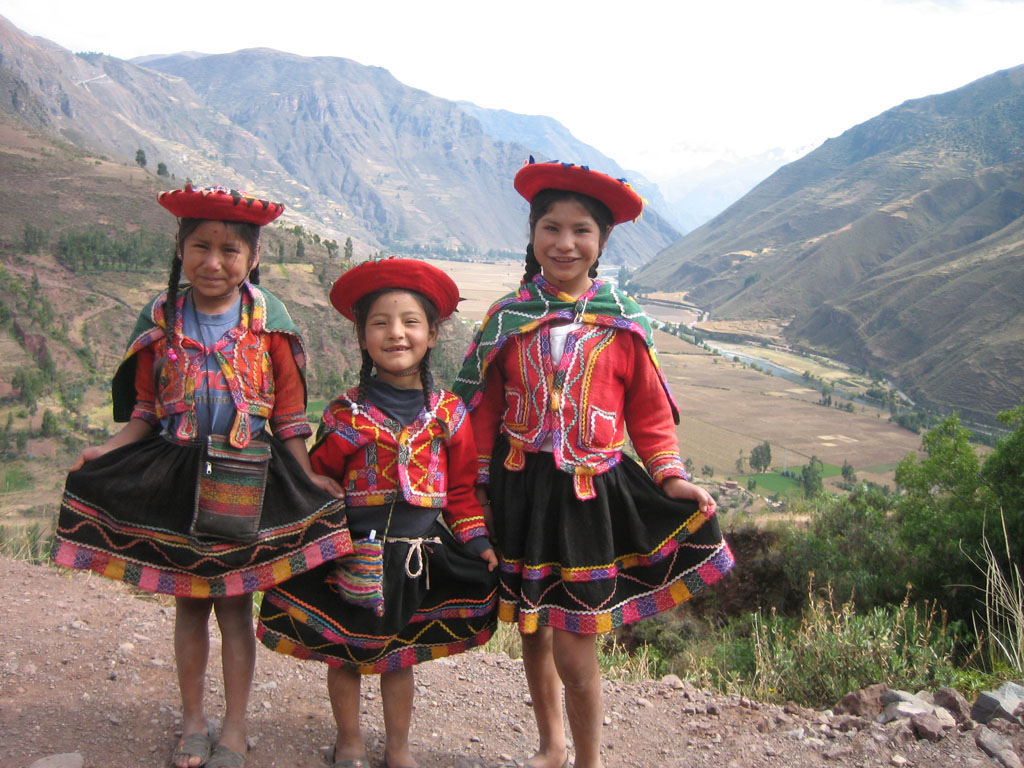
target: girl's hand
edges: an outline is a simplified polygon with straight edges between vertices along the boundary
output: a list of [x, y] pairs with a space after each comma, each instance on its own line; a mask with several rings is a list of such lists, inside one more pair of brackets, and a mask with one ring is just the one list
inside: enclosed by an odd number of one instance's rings
[[496, 569], [498, 565], [498, 561], [493, 548], [489, 548], [480, 553], [480, 558], [488, 563], [488, 570], [492, 571]]
[[678, 477], [669, 477], [662, 483], [662, 489], [669, 497], [679, 499], [688, 499], [697, 501], [699, 510], [707, 516], [713, 515], [717, 507], [715, 500], [707, 490], [690, 482]]
[[325, 492], [340, 500], [345, 500], [345, 494], [343, 489], [338, 482], [329, 476], [308, 472], [308, 476], [312, 483]]
[[148, 435], [154, 430], [154, 426], [141, 419], [132, 418], [118, 433], [99, 446], [90, 446], [83, 449], [69, 471], [79, 470], [86, 462], [94, 460], [115, 449], [140, 440]]
[[81, 451], [73, 465], [71, 466], [69, 471], [75, 471], [81, 468], [86, 463], [98, 458], [111, 450], [106, 444], [96, 446], [88, 446]]

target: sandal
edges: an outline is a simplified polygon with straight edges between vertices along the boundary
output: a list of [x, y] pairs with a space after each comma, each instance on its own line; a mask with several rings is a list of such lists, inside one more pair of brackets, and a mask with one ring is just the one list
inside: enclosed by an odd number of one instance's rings
[[201, 760], [198, 766], [204, 766], [210, 758], [213, 751], [212, 735], [207, 731], [191, 733], [179, 742], [172, 754], [172, 762], [175, 766], [181, 761], [186, 761], [190, 758], [197, 757]]
[[368, 757], [363, 757], [344, 759], [336, 761], [334, 759], [336, 747], [332, 746], [325, 759], [329, 762], [330, 768], [370, 768], [370, 763]]
[[214, 749], [210, 758], [205, 764], [206, 768], [244, 768], [246, 757], [244, 754], [234, 751], [222, 744], [218, 744]]
[[[528, 764], [528, 760], [532, 759], [532, 755], [530, 758], [518, 759], [514, 759], [509, 762], [499, 764], [498, 768], [532, 768]], [[570, 757], [567, 749], [565, 760], [560, 768], [569, 768], [570, 762]]]

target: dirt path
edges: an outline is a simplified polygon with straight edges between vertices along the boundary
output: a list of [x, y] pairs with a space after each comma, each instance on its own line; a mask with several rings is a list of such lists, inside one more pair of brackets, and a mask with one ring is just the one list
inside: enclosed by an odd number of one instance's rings
[[[180, 720], [172, 652], [173, 605], [170, 600], [132, 597], [124, 585], [91, 575], [0, 559], [0, 746], [2, 765], [23, 767], [49, 755], [79, 752], [88, 767], [166, 766]], [[605, 682], [605, 763], [606, 767], [743, 768], [834, 766], [841, 768], [900, 766], [985, 768], [1000, 765], [976, 746], [974, 732], [955, 730], [936, 744], [915, 739], [905, 722], [883, 726], [863, 722], [860, 730], [840, 731], [836, 717], [794, 707], [784, 708], [701, 691], [679, 681], [627, 683]], [[428, 663], [417, 668], [417, 692], [413, 729], [414, 750], [426, 768], [493, 766], [508, 758], [526, 756], [537, 740], [520, 662], [484, 650]], [[334, 730], [325, 693], [323, 666], [274, 654], [260, 647], [250, 711], [250, 768], [321, 768], [323, 750], [333, 739]], [[381, 765], [382, 723], [376, 681], [364, 686], [363, 711], [369, 755]], [[219, 675], [209, 676], [210, 716], [219, 717], [223, 705]], [[1021, 749], [1020, 731], [1011, 727], [1006, 734]], [[214, 639], [214, 659], [220, 642]]]

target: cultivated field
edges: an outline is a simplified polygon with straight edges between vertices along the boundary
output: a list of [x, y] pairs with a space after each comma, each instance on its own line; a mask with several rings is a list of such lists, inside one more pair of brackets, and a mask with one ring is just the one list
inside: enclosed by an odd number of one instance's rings
[[[854, 414], [818, 405], [818, 391], [752, 370], [662, 332], [655, 332], [662, 363], [681, 412], [681, 422], [677, 430], [683, 457], [691, 459], [698, 476], [704, 466], [713, 467], [713, 481], [737, 476], [736, 461], [741, 452], [748, 457], [752, 448], [766, 440], [771, 443], [773, 469], [799, 469], [812, 455], [837, 466], [849, 460], [860, 478], [892, 486], [894, 463], [920, 445], [920, 436], [887, 423], [887, 413], [856, 405]], [[18, 527], [36, 521], [46, 524], [56, 508], [69, 459], [59, 451], [54, 438], [28, 440], [22, 460], [0, 466], [0, 526]], [[292, 287], [286, 293], [294, 314], [325, 313], [323, 326], [310, 325], [308, 342], [314, 361], [326, 362], [338, 342], [340, 320], [326, 302], [326, 293], [308, 268], [291, 264], [267, 270], [268, 285], [277, 286], [283, 276]], [[479, 322], [493, 300], [517, 287], [522, 274], [521, 261], [496, 264], [434, 261], [455, 279], [464, 298], [457, 316], [467, 322]], [[113, 347], [95, 346], [102, 374], [85, 392], [81, 407], [92, 425], [112, 427], [106, 382], [120, 352], [120, 341]], [[0, 412], [0, 418], [13, 417], [12, 428], [38, 434], [44, 409], [59, 413], [62, 406], [52, 398], [43, 398], [34, 414], [15, 403]], [[0, 396], [11, 394], [10, 379], [19, 366], [29, 366], [29, 358], [13, 338], [0, 338], [0, 359], [4, 360], [0, 384]], [[151, 276], [132, 276], [141, 286], [127, 298], [138, 306], [160, 286]], [[121, 339], [124, 329], [101, 329], [70, 327], [70, 333], [96, 333]], [[678, 322], [674, 309], [651, 306], [647, 308], [661, 320]], [[60, 275], [38, 270], [44, 287], [61, 281]], [[121, 308], [122, 324], [133, 322], [136, 309]], [[825, 372], [816, 366], [812, 372], [825, 378]], [[63, 302], [55, 293], [52, 302]], [[19, 268], [31, 270], [31, 262]]]

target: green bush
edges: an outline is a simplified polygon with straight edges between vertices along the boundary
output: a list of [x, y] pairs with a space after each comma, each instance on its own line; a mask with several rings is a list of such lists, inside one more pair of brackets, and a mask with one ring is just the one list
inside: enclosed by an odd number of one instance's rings
[[[926, 433], [922, 439], [923, 459], [910, 454], [896, 468], [896, 481], [903, 491], [894, 509], [893, 524], [903, 546], [903, 559], [898, 562], [903, 580], [912, 582], [916, 595], [924, 599], [938, 599], [957, 618], [967, 619], [978, 605], [977, 598], [984, 586], [983, 576], [972, 563], [983, 559], [983, 538], [985, 530], [994, 531], [999, 525], [998, 511], [990, 504], [982, 479], [980, 461], [969, 441], [970, 434], [953, 415]], [[1003, 542], [993, 540], [993, 546], [1000, 552]]]
[[903, 545], [893, 528], [891, 516], [894, 501], [879, 489], [862, 487], [856, 489], [847, 497], [823, 504], [813, 509], [806, 528], [788, 528], [782, 537], [786, 576], [793, 588], [806, 594], [811, 571], [822, 582], [831, 584], [835, 592], [845, 600], [851, 600], [861, 609], [900, 602], [907, 584], [894, 569], [893, 564], [904, 561]]
[[830, 588], [823, 597], [810, 592], [808, 605], [799, 621], [781, 617], [774, 612], [755, 616], [752, 638], [757, 672], [749, 684], [749, 694], [761, 700], [780, 701], [792, 700], [807, 706], [825, 706], [834, 703], [848, 693], [879, 682], [904, 690], [934, 689], [954, 682], [956, 673], [953, 657], [956, 639], [947, 627], [945, 614], [931, 604], [911, 606], [907, 598], [898, 606], [876, 608], [859, 615], [850, 601], [836, 607]]

